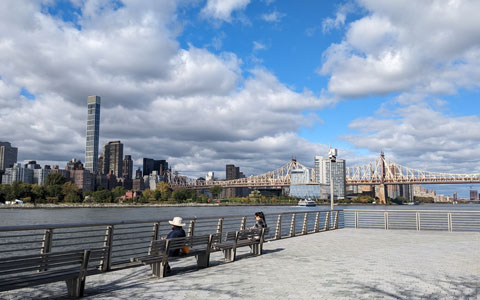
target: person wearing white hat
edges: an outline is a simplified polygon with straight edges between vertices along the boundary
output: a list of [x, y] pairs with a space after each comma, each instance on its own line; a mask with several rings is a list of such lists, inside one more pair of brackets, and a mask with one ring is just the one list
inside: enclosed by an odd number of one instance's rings
[[[183, 219], [180, 217], [174, 217], [173, 220], [167, 222], [172, 225], [172, 231], [167, 235], [167, 239], [182, 237], [183, 237], [187, 236], [183, 228], [181, 228], [185, 226], [185, 223], [183, 223]], [[169, 256], [179, 256], [180, 252], [180, 249], [176, 249], [169, 252]]]

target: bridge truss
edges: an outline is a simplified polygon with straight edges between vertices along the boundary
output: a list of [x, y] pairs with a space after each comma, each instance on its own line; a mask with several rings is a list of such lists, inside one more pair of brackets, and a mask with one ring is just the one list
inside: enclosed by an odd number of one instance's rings
[[347, 167], [346, 170], [346, 180], [348, 185], [371, 185], [388, 184], [392, 185], [397, 184], [450, 184], [473, 183], [480, 183], [480, 174], [459, 174], [436, 172], [422, 170], [406, 167], [386, 159], [382, 153], [379, 158], [372, 162], [361, 166]]
[[[346, 167], [346, 185], [380, 185], [384, 184], [388, 185], [403, 184], [450, 184], [473, 183], [480, 183], [480, 174], [457, 174], [437, 172], [433, 172], [406, 167], [386, 159], [382, 152], [380, 157], [374, 161], [360, 166]], [[281, 188], [290, 186], [291, 174], [292, 170], [301, 169], [308, 170], [311, 179], [309, 184], [314, 184], [315, 172], [315, 168], [310, 168], [293, 159], [291, 161], [276, 169], [262, 174], [233, 180], [214, 180], [208, 181], [191, 179], [177, 174], [169, 176], [169, 183], [172, 187], [207, 188], [214, 186], [231, 187]]]
[[280, 188], [290, 186], [291, 172], [292, 170], [301, 169], [307, 169], [312, 175], [313, 169], [308, 167], [293, 159], [291, 161], [276, 169], [259, 175], [230, 180], [210, 180], [212, 181], [197, 180], [193, 183], [174, 179], [170, 184], [174, 187], [181, 186], [199, 188], [205, 188], [214, 186], [231, 187], [241, 187], [274, 188]]

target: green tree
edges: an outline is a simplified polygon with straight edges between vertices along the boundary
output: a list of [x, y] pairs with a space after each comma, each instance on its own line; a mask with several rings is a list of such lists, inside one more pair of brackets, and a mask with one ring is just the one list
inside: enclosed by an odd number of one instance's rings
[[46, 198], [46, 190], [44, 186], [34, 185], [32, 188], [31, 196], [31, 200], [34, 205], [38, 202], [43, 202]]
[[113, 201], [113, 197], [112, 193], [108, 190], [99, 190], [101, 191], [97, 191], [93, 192], [92, 197], [95, 202], [106, 203], [112, 203]]
[[209, 190], [216, 199], [222, 192], [223, 190], [223, 187], [219, 186], [214, 186], [209, 189]]
[[114, 199], [117, 199], [125, 195], [126, 191], [124, 187], [120, 186], [115, 187], [112, 191], [112, 192]]
[[187, 201], [187, 190], [185, 189], [181, 189], [173, 191], [172, 196], [175, 201], [180, 203], [185, 201], [186, 199]]
[[52, 197], [57, 199], [59, 201], [63, 200], [62, 187], [62, 185], [54, 184], [56, 185], [51, 184], [53, 185], [47, 185], [45, 186], [46, 192], [48, 197]]
[[55, 185], [63, 185], [67, 180], [64, 176], [58, 173], [52, 173], [48, 174], [45, 180], [45, 184], [46, 186]]
[[168, 200], [172, 194], [172, 190], [170, 186], [167, 183], [163, 182], [158, 182], [157, 185], [156, 190], [161, 192], [161, 200], [164, 201], [168, 201]]

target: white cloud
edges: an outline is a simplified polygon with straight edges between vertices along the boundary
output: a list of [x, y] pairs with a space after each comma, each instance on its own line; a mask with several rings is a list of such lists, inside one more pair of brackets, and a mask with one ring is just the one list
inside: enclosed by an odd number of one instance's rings
[[472, 88], [480, 86], [480, 19], [476, 16], [480, 8], [480, 3], [476, 1], [444, 1], [440, 0], [424, 1], [384, 1], [362, 0], [357, 3], [367, 11], [367, 15], [349, 24], [344, 40], [340, 43], [331, 45], [324, 53], [323, 64], [319, 70], [321, 74], [330, 76], [329, 91], [341, 98], [360, 97], [397, 92], [408, 92], [442, 94], [455, 92], [460, 88]]
[[354, 8], [353, 4], [349, 3], [345, 3], [347, 4], [340, 5], [336, 13], [335, 18], [336, 19], [330, 18], [325, 18], [322, 22], [322, 29], [324, 33], [329, 31], [333, 29], [337, 29], [343, 27], [345, 23], [347, 15], [352, 12], [353, 12]]
[[[226, 52], [216, 55], [207, 50], [191, 46], [187, 49], [180, 48], [172, 29], [176, 23], [176, 8], [171, 1], [145, 1], [140, 4], [135, 1], [123, 1], [124, 7], [113, 7], [101, 1], [78, 2], [85, 15], [79, 17], [78, 24], [67, 23], [43, 13], [40, 6], [31, 2], [3, 1], [0, 5], [0, 125], [0, 138], [11, 142], [19, 148], [19, 160], [34, 159], [41, 161], [65, 161], [75, 157], [83, 160], [85, 147], [86, 97], [95, 94], [102, 96], [100, 135], [102, 145], [109, 140], [121, 140], [125, 145], [125, 154], [131, 154], [136, 161], [142, 157], [166, 158], [178, 169], [201, 171], [224, 169], [225, 161], [249, 168], [249, 172], [262, 172], [281, 165], [294, 154], [308, 162], [321, 146], [298, 137], [296, 133], [302, 125], [318, 122], [315, 115], [307, 113], [329, 104], [331, 100], [316, 96], [308, 91], [298, 93], [287, 87], [270, 72], [261, 68], [250, 70], [248, 77], [242, 75], [242, 62], [235, 54]], [[34, 102], [19, 95], [22, 87], [36, 95]], [[15, 19], [9, 16], [18, 11]]]
[[231, 22], [231, 16], [233, 12], [238, 10], [240, 11], [245, 9], [250, 2], [250, 0], [207, 0], [207, 4], [202, 10], [202, 14], [206, 17], [227, 22]]
[[253, 51], [264, 50], [268, 49], [267, 48], [266, 45], [263, 44], [259, 42], [255, 41], [253, 41]]
[[454, 173], [480, 173], [480, 119], [477, 115], [463, 116], [450, 116], [433, 108], [425, 102], [421, 101], [415, 104], [401, 105], [391, 112], [390, 116], [382, 118], [369, 117], [355, 120], [349, 124], [350, 128], [359, 132], [358, 134], [353, 134], [343, 137], [358, 148], [368, 149], [376, 154], [384, 150], [389, 159], [408, 167], [432, 171], [438, 171]]
[[279, 12], [276, 10], [275, 10], [270, 13], [266, 14], [263, 14], [261, 17], [264, 21], [273, 23], [280, 22], [282, 18], [286, 16], [286, 14]]

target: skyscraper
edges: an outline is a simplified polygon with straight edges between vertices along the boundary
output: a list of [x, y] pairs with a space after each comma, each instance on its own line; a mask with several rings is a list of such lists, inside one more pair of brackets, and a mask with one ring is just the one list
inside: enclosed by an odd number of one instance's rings
[[17, 161], [18, 149], [19, 148], [13, 147], [10, 146], [12, 145], [8, 142], [0, 142], [0, 173], [4, 171], [8, 168], [12, 168]]
[[100, 110], [101, 98], [98, 96], [89, 96], [88, 99], [87, 128], [86, 137], [85, 168], [95, 174], [98, 168], [97, 162], [98, 163], [99, 134], [100, 118]]
[[104, 146], [103, 161], [103, 174], [109, 174], [112, 170], [114, 175], [118, 178], [122, 178], [123, 174], [123, 144], [119, 141], [110, 141]]
[[125, 157], [123, 161], [123, 178], [128, 179], [132, 179], [133, 171], [133, 162], [131, 158], [131, 155], [125, 155]]
[[315, 182], [317, 183], [330, 185], [330, 167], [332, 167], [332, 173], [334, 192], [334, 197], [337, 199], [344, 199], [346, 191], [346, 177], [345, 160], [341, 159], [337, 159], [333, 162], [327, 157], [315, 156], [314, 160], [315, 170]]

